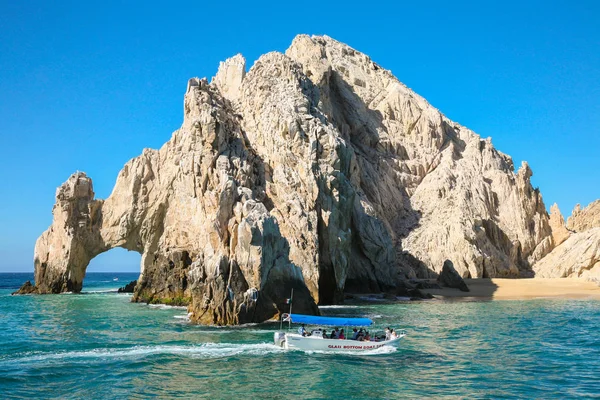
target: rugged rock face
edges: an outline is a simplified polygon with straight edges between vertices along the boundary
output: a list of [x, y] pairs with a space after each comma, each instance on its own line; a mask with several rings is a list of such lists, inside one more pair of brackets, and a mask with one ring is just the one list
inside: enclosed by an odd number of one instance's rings
[[600, 228], [593, 228], [585, 231], [572, 234], [566, 241], [556, 248], [548, 255], [534, 266], [536, 277], [549, 278], [565, 278], [572, 277], [583, 278], [600, 282]]
[[600, 200], [596, 200], [587, 207], [582, 210], [579, 203], [574, 209], [566, 225], [556, 205], [551, 208], [551, 224], [555, 247], [551, 253], [534, 265], [535, 276], [549, 278], [576, 277], [600, 282]]
[[[368, 255], [364, 263], [354, 262], [347, 281], [365, 282], [363, 271], [373, 268], [373, 244], [384, 244], [377, 253], [379, 264], [387, 264], [395, 258], [404, 274], [410, 276], [426, 277], [439, 270], [445, 259], [453, 259], [458, 272], [465, 277], [517, 276], [530, 273], [531, 264], [545, 255], [552, 247], [548, 218], [540, 193], [530, 185], [531, 170], [525, 162], [515, 175], [512, 159], [493, 148], [490, 139], [483, 140], [473, 132], [451, 121], [366, 56], [327, 37], [298, 36], [286, 53], [301, 64], [305, 73], [320, 89], [319, 107], [338, 129], [342, 138], [353, 148], [356, 162], [350, 177], [357, 194], [354, 229], [367, 245], [354, 257], [358, 262], [362, 253]], [[391, 241], [396, 257], [385, 250], [390, 248]]]
[[600, 227], [600, 200], [596, 200], [583, 209], [578, 203], [572, 212], [572, 215], [569, 217], [566, 225], [569, 230], [576, 232], [581, 232], [596, 227]]
[[551, 230], [541, 195], [530, 183], [531, 170], [525, 162], [515, 174], [512, 160], [470, 130], [451, 121], [366, 56], [330, 38], [299, 35], [285, 53], [264, 54], [246, 74], [245, 61], [240, 54], [222, 63], [213, 80], [191, 78], [184, 98], [184, 123], [160, 150], [147, 150], [127, 163], [119, 175], [113, 192], [107, 200], [95, 200], [91, 180], [83, 173], [74, 174], [57, 192], [53, 225], [37, 240], [35, 252], [36, 290], [43, 293], [80, 290], [87, 265], [94, 256], [117, 246], [142, 253], [141, 274], [133, 297], [135, 301], [188, 301], [193, 320], [204, 323], [227, 324], [265, 320], [286, 309], [285, 301], [293, 287], [295, 312], [318, 313], [316, 305], [341, 302], [345, 291], [382, 291], [397, 288], [404, 279], [435, 277], [445, 259], [453, 259], [457, 272], [464, 277], [529, 276], [533, 265], [553, 248]]

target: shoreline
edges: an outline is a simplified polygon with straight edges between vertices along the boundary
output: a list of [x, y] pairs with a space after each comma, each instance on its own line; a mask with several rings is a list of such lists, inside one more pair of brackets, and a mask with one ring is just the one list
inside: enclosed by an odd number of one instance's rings
[[439, 299], [456, 299], [491, 300], [521, 300], [542, 298], [587, 299], [600, 299], [600, 286], [596, 283], [580, 278], [523, 278], [515, 279], [495, 278], [487, 279], [464, 279], [471, 292], [463, 292], [458, 289], [451, 288], [433, 289], [421, 289], [423, 293], [428, 293]]

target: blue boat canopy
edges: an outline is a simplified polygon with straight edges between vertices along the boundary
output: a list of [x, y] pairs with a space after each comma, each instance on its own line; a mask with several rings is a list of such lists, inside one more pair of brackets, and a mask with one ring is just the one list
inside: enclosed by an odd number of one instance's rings
[[314, 325], [343, 326], [369, 326], [373, 324], [373, 321], [368, 318], [361, 318], [339, 317], [330, 317], [318, 316], [295, 314], [286, 314], [288, 319], [283, 319], [286, 321], [290, 320], [295, 323]]

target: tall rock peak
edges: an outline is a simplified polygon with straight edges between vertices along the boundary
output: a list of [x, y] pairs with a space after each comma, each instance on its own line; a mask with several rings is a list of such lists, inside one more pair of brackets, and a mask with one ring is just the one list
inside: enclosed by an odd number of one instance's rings
[[238, 54], [220, 63], [216, 76], [212, 79], [211, 84], [214, 84], [220, 91], [223, 97], [233, 102], [239, 98], [241, 85], [246, 73], [246, 59], [240, 54]]
[[554, 246], [557, 246], [564, 242], [570, 235], [570, 233], [566, 226], [564, 218], [561, 213], [558, 206], [555, 202], [551, 207], [550, 212], [550, 219], [549, 221], [552, 232], [553, 242], [554, 240]]

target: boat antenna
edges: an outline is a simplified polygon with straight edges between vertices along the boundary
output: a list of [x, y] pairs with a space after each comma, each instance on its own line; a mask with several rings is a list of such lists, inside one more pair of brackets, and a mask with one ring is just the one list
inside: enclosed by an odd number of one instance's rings
[[291, 295], [289, 300], [290, 308], [289, 312], [290, 316], [289, 321], [289, 329], [291, 329], [291, 317], [292, 311], [293, 293], [293, 287], [291, 290]]

